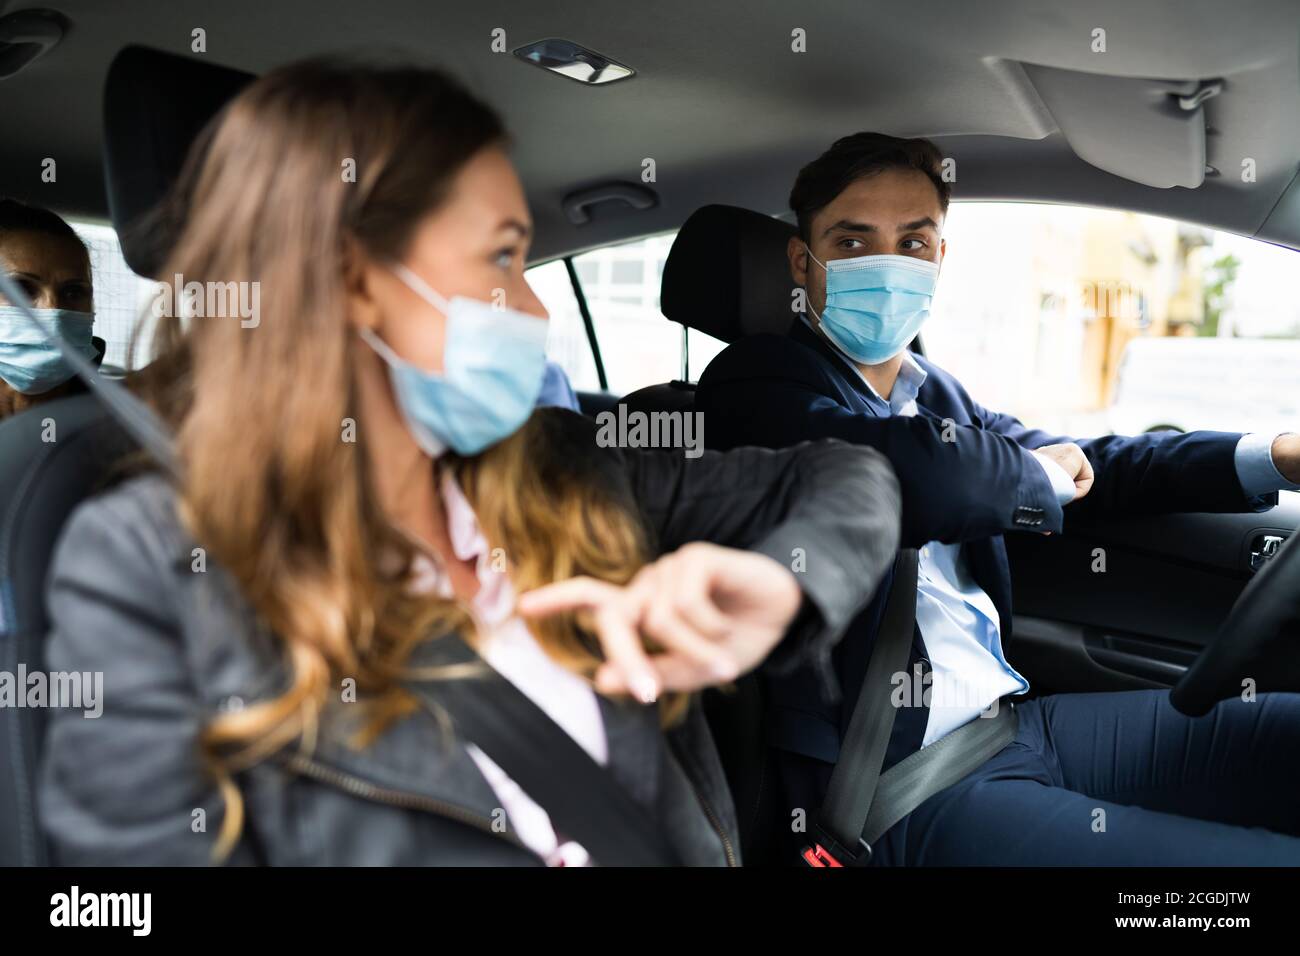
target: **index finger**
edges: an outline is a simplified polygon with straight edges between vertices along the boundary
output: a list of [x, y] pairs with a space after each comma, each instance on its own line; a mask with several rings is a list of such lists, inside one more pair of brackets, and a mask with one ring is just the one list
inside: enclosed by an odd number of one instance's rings
[[518, 612], [525, 617], [543, 617], [570, 610], [590, 608], [608, 599], [619, 590], [615, 585], [586, 576], [582, 576], [552, 583], [521, 594], [518, 599]]

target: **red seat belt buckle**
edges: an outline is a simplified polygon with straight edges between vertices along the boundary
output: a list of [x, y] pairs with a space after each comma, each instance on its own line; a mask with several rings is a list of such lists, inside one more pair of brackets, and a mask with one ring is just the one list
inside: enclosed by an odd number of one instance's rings
[[833, 867], [843, 867], [843, 865], [828, 851], [820, 844], [815, 844], [811, 847], [806, 847], [801, 854], [807, 866], [818, 868]]

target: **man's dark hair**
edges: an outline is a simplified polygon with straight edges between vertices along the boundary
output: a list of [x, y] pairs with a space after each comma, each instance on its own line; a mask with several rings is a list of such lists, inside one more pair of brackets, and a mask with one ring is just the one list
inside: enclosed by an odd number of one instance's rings
[[874, 132], [859, 132], [839, 139], [823, 154], [800, 170], [789, 198], [789, 205], [796, 215], [800, 236], [808, 242], [811, 219], [852, 183], [887, 169], [914, 169], [925, 174], [934, 185], [938, 193], [941, 209], [947, 213], [952, 188], [942, 177], [942, 154], [933, 142], [920, 138], [905, 139]]

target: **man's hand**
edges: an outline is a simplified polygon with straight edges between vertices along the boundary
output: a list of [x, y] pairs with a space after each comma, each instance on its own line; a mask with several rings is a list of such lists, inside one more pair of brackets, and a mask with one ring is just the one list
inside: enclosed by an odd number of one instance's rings
[[[595, 676], [596, 690], [608, 695], [626, 692], [649, 704], [664, 690], [690, 691], [733, 680], [758, 665], [781, 639], [802, 604], [802, 593], [793, 573], [766, 555], [694, 542], [646, 566], [624, 587], [582, 576], [542, 587], [519, 596], [519, 613], [531, 618], [569, 611], [585, 611], [606, 655]], [[647, 652], [647, 640], [655, 650]]]
[[1046, 456], [1061, 466], [1075, 484], [1075, 496], [1072, 500], [1076, 501], [1088, 494], [1093, 484], [1094, 474], [1090, 463], [1080, 447], [1074, 442], [1040, 447], [1034, 450]]
[[1279, 436], [1275, 439], [1271, 447], [1271, 454], [1274, 465], [1287, 481], [1293, 484], [1300, 484], [1300, 433], [1288, 433]]

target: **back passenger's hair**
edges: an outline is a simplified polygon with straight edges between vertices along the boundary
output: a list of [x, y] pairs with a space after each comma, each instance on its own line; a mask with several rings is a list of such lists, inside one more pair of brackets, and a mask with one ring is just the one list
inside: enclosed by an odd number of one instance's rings
[[10, 232], [31, 232], [71, 240], [84, 248], [84, 244], [73, 228], [60, 216], [45, 208], [27, 204], [15, 199], [5, 197], [0, 199], [0, 235]]
[[839, 139], [825, 152], [800, 170], [789, 198], [789, 205], [796, 215], [800, 234], [805, 241], [810, 239], [811, 219], [850, 185], [858, 180], [888, 169], [913, 169], [923, 173], [930, 179], [938, 193], [941, 208], [946, 214], [951, 196], [951, 185], [942, 178], [943, 155], [932, 141], [920, 138], [903, 139], [876, 132], [859, 132]]

